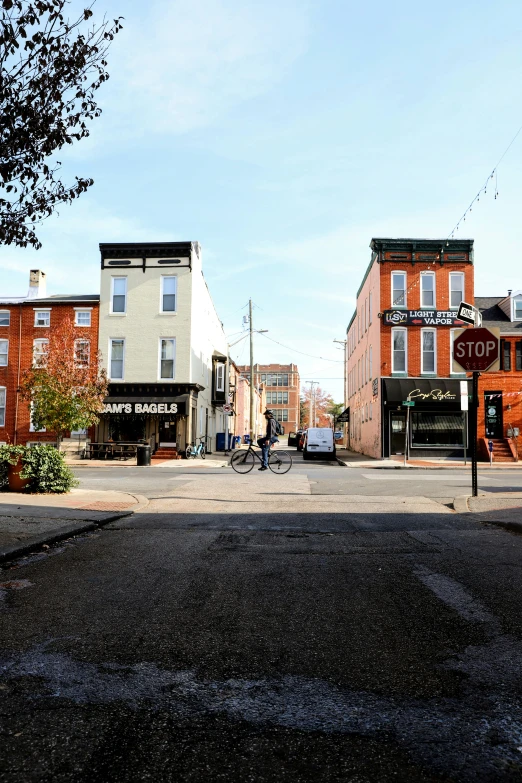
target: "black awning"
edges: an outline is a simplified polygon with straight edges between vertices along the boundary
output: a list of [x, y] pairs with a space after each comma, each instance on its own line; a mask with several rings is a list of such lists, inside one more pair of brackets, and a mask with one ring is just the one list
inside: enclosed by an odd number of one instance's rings
[[189, 395], [183, 394], [185, 395], [171, 396], [157, 396], [153, 395], [133, 396], [109, 396], [104, 399], [104, 403], [109, 404], [130, 403], [134, 403], [138, 402], [143, 404], [158, 403], [164, 404], [169, 403], [182, 403], [187, 401]]
[[399, 403], [408, 399], [421, 403], [438, 402], [460, 402], [460, 380], [447, 379], [407, 378], [383, 378], [384, 399], [389, 402]]
[[348, 407], [334, 420], [338, 423], [346, 423], [350, 421], [350, 407]]

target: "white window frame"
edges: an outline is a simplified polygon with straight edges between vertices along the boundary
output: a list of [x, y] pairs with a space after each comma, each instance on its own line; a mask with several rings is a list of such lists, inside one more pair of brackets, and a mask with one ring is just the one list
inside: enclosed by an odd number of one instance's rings
[[[407, 272], [404, 270], [393, 270], [391, 273], [391, 309], [400, 309], [402, 308], [407, 309]], [[395, 304], [394, 291], [395, 290], [394, 283], [394, 275], [402, 275], [404, 279], [404, 304]]]
[[[177, 275], [161, 275], [160, 290], [160, 306], [159, 310], [161, 314], [173, 315], [177, 313], [178, 298], [177, 283]], [[164, 283], [165, 279], [173, 279], [175, 282], [175, 289], [174, 293], [175, 301], [175, 305], [174, 310], [164, 310], [163, 306], [164, 302], [163, 300], [164, 296]]]
[[[8, 366], [9, 346], [9, 340], [7, 339], [0, 339], [0, 366], [5, 367], [3, 366]], [[4, 352], [1, 347], [4, 343], [6, 347]], [[5, 362], [2, 362], [2, 358], [5, 354]]]
[[0, 324], [0, 328], [6, 328], [10, 326], [10, 318], [11, 312], [8, 310], [0, 310], [0, 319], [3, 318], [7, 317], [7, 323], [5, 324]]
[[225, 364], [222, 362], [216, 362], [216, 366], [215, 370], [216, 374], [215, 383], [215, 388], [216, 392], [225, 392]]
[[[436, 277], [434, 272], [428, 271], [426, 272], [422, 272], [421, 274], [420, 289], [421, 287], [420, 296], [420, 305], [421, 309], [436, 309]], [[423, 280], [431, 278], [433, 282], [433, 303], [427, 305], [424, 301], [424, 297]]]
[[[163, 382], [164, 381], [170, 381], [175, 379], [176, 367], [176, 338], [171, 336], [164, 336], [159, 338], [158, 345], [158, 380]], [[162, 377], [162, 345], [163, 341], [171, 341], [173, 345], [173, 357], [172, 361], [173, 365], [172, 370], [172, 377]], [[164, 361], [170, 361], [169, 359]]]
[[[75, 326], [82, 328], [88, 328], [92, 326], [92, 308], [75, 308]], [[89, 323], [79, 323], [79, 315], [89, 315]]]
[[[125, 362], [126, 346], [126, 342], [125, 338], [119, 337], [109, 338], [109, 349], [108, 353], [109, 359], [109, 379], [112, 381], [123, 381], [125, 376]], [[121, 340], [123, 343], [122, 370], [122, 378], [115, 378], [112, 374], [112, 346], [113, 342], [120, 342]]]
[[460, 292], [461, 290], [461, 301], [463, 301], [465, 296], [465, 277], [463, 272], [449, 272], [449, 309], [452, 310], [458, 309], [460, 302], [453, 306], [451, 301], [453, 289], [452, 280], [454, 278], [459, 278], [461, 281]]
[[516, 306], [517, 302], [520, 302], [520, 308], [522, 312], [522, 296], [518, 295], [518, 296], [513, 297], [513, 315], [512, 320], [515, 321], [521, 321], [522, 319], [522, 314], [518, 318], [516, 312], [517, 308]]
[[[402, 373], [407, 374], [408, 370], [408, 332], [406, 328], [401, 328], [392, 328], [391, 333], [392, 334], [391, 349], [392, 357], [391, 355], [392, 365], [392, 373]], [[403, 332], [405, 336], [405, 368], [398, 370], [395, 367], [394, 334], [399, 332]]]
[[[74, 362], [77, 367], [90, 367], [91, 349], [91, 342], [89, 339], [81, 337], [83, 338], [77, 338], [74, 342]], [[87, 354], [87, 363], [79, 362], [77, 357], [78, 351], [77, 346], [80, 342], [88, 345]]]
[[[50, 328], [51, 308], [33, 308], [35, 313], [34, 324], [34, 328]], [[38, 323], [40, 315], [46, 315], [47, 323]]]
[[37, 366], [44, 367], [45, 363], [37, 365], [36, 361], [37, 357], [43, 356], [48, 351], [35, 351], [37, 345], [41, 346], [46, 345], [48, 348], [49, 342], [49, 338], [38, 338], [33, 340], [33, 357], [32, 366]]
[[373, 299], [372, 292], [369, 292], [369, 296], [368, 300], [369, 304], [369, 325], [373, 324], [372, 323], [372, 301]]
[[[437, 330], [432, 328], [420, 329], [421, 341], [420, 349], [421, 357], [421, 374], [432, 375], [437, 375]], [[426, 370], [424, 367], [424, 360], [423, 337], [424, 333], [429, 332], [434, 334], [434, 370]]]
[[368, 356], [369, 362], [369, 380], [372, 381], [373, 375], [373, 350], [371, 344], [369, 347], [369, 352]]
[[[115, 275], [111, 277], [110, 307], [110, 314], [117, 316], [122, 316], [126, 315], [127, 311], [128, 283], [128, 277], [121, 275]], [[125, 282], [124, 303], [124, 307], [123, 311], [114, 311], [114, 285], [116, 280], [124, 280]], [[116, 295], [120, 296], [123, 294], [118, 294]]]
[[[0, 385], [0, 427], [5, 427], [5, 423], [7, 402], [7, 388]], [[1, 404], [2, 398], [3, 396], [3, 407]]]

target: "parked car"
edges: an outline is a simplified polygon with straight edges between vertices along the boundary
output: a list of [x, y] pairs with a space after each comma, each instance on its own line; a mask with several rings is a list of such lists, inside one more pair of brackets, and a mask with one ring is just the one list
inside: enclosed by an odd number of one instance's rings
[[303, 454], [303, 459], [307, 460], [316, 455], [324, 459], [336, 459], [336, 450], [332, 428], [308, 428], [304, 443]]
[[341, 440], [343, 437], [343, 432], [341, 431], [335, 431], [334, 434], [334, 438], [337, 442], [337, 440]]
[[306, 433], [306, 429], [298, 432], [298, 436], [297, 451], [303, 451], [304, 445], [304, 441]]
[[299, 437], [299, 433], [295, 432], [290, 432], [288, 436], [288, 446], [297, 446], [298, 444]]

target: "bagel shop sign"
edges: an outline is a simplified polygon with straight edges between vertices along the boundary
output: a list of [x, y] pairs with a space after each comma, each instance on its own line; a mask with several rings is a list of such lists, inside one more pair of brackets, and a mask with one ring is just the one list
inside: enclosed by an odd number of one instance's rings
[[181, 412], [177, 403], [153, 402], [134, 401], [132, 402], [106, 402], [104, 405], [103, 413], [108, 414], [117, 414], [121, 415], [128, 414], [177, 414]]

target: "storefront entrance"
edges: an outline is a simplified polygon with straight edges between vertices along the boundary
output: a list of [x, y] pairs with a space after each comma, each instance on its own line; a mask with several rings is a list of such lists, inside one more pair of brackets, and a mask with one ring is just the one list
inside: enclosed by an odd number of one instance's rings
[[173, 419], [169, 420], [163, 420], [159, 422], [159, 446], [174, 446], [176, 443], [176, 421]]
[[406, 413], [395, 411], [390, 411], [390, 453], [393, 455], [403, 455], [405, 450], [406, 417]]
[[503, 418], [502, 395], [502, 391], [484, 391], [485, 418], [485, 434], [487, 438], [495, 439], [499, 439], [503, 438]]

